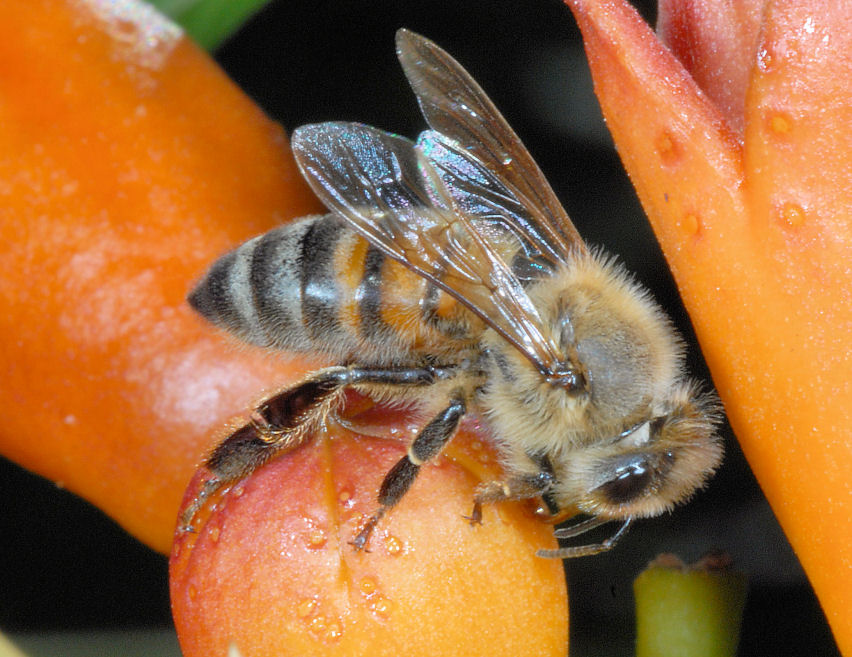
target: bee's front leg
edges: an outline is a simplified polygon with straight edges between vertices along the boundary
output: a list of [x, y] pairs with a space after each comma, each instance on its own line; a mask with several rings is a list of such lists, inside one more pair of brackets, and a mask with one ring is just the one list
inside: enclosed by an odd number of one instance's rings
[[474, 497], [474, 506], [470, 516], [466, 516], [472, 525], [481, 524], [482, 518], [482, 504], [493, 503], [508, 500], [519, 500], [528, 499], [542, 495], [551, 487], [554, 481], [554, 475], [548, 470], [544, 469], [536, 473], [530, 474], [521, 474], [513, 476], [504, 481], [490, 481], [479, 486]]
[[456, 432], [459, 422], [466, 411], [464, 396], [460, 391], [453, 395], [449, 405], [423, 428], [409, 447], [407, 455], [400, 459], [384, 478], [378, 497], [380, 507], [375, 514], [371, 516], [351, 543], [358, 550], [364, 549], [373, 530], [386, 511], [395, 505], [409, 489], [419, 472], [421, 465], [438, 455], [443, 448]]
[[355, 366], [346, 367], [340, 366], [320, 370], [304, 381], [267, 399], [253, 412], [249, 422], [238, 428], [215, 448], [204, 463], [212, 475], [181, 515], [181, 530], [191, 531], [194, 516], [204, 505], [209, 497], [226, 485], [246, 477], [275, 455], [294, 449], [305, 442], [325, 421], [328, 415], [341, 405], [346, 387], [362, 383], [411, 386], [432, 384], [437, 379], [449, 376], [452, 368], [366, 368]]

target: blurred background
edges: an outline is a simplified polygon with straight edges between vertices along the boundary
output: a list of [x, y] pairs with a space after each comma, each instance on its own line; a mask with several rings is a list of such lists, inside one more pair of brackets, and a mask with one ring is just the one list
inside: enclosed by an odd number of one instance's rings
[[[425, 127], [394, 55], [394, 30], [404, 26], [428, 36], [455, 56], [482, 85], [532, 152], [585, 239], [616, 254], [655, 294], [690, 341], [689, 366], [695, 375], [710, 381], [668, 271], [603, 124], [593, 92], [578, 31], [569, 10], [558, 0], [473, 0], [363, 1], [281, 0], [271, 3], [214, 53], [217, 60], [241, 88], [289, 131], [300, 124], [325, 120], [356, 120], [411, 137]], [[0, 560], [4, 595], [0, 597], [0, 626], [33, 655], [179, 655], [170, 626], [166, 559], [136, 542], [97, 510], [71, 494], [0, 459]], [[690, 562], [712, 549], [724, 549], [751, 579], [739, 655], [839, 655], [809, 584], [730, 433], [726, 430], [727, 456], [721, 471], [691, 504], [666, 517], [641, 522], [610, 553], [566, 563], [571, 609], [571, 657], [633, 654], [632, 578], [659, 552], [673, 552]], [[69, 631], [92, 637], [78, 654], [66, 640]], [[636, 2], [643, 15], [653, 23], [655, 2]], [[115, 641], [99, 641], [114, 632]]]

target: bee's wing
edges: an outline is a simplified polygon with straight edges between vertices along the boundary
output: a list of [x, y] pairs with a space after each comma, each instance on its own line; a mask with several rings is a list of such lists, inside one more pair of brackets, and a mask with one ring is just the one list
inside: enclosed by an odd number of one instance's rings
[[539, 239], [540, 232], [524, 206], [501, 178], [477, 160], [457, 142], [433, 130], [429, 130], [420, 134], [416, 147], [423, 153], [439, 176], [443, 187], [457, 208], [469, 217], [480, 234], [485, 234], [494, 242], [507, 239], [517, 247], [510, 261], [515, 275], [524, 280], [531, 280], [553, 273], [559, 263], [564, 261], [563, 255], [545, 240]]
[[291, 144], [297, 161], [311, 187], [330, 209], [344, 216], [359, 233], [385, 252], [451, 294], [521, 351], [545, 374], [570, 370], [556, 345], [541, 332], [542, 320], [519, 280], [512, 272], [501, 253], [518, 249], [500, 241], [500, 235], [491, 240], [486, 231], [477, 229], [444, 188], [439, 176], [428, 160], [409, 140], [360, 124], [336, 122], [304, 126], [293, 132]]
[[504, 206], [500, 207], [506, 221], [544, 256], [557, 262], [565, 262], [572, 251], [586, 251], [585, 245], [543, 174], [518, 137], [477, 83], [451, 56], [428, 39], [404, 29], [397, 31], [397, 54], [427, 122], [447, 147], [456, 144], [456, 148], [442, 149], [430, 157], [443, 176], [456, 179], [456, 184], [447, 186], [450, 193], [459, 197], [462, 206], [464, 198], [487, 198], [490, 190], [479, 186], [480, 174], [473, 177], [465, 174], [476, 166], [489, 172], [494, 180], [499, 181], [506, 193]]

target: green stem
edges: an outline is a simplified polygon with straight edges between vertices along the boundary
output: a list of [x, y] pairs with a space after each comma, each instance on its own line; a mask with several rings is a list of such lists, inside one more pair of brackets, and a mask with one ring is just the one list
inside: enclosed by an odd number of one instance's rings
[[653, 562], [634, 581], [637, 626], [636, 657], [735, 657], [746, 596], [747, 582], [745, 575], [729, 569], [730, 558], [708, 557], [691, 566], [685, 566], [675, 555], [662, 555]]

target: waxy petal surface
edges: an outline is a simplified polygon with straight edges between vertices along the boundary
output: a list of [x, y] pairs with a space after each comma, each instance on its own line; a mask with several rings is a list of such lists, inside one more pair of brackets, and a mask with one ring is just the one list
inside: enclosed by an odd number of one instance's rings
[[219, 427], [229, 416], [243, 412], [264, 390], [301, 376], [303, 365], [274, 360], [256, 351], [236, 349], [191, 311], [184, 296], [216, 257], [249, 237], [318, 207], [293, 163], [285, 135], [175, 26], [142, 2], [11, 0], [0, 3], [0, 301], [1, 372], [0, 391], [0, 448], [5, 456], [90, 500], [149, 545], [167, 553], [182, 493]]
[[[852, 485], [847, 473], [852, 459], [852, 387], [849, 382], [852, 323], [852, 266], [850, 158], [850, 15], [839, 6], [832, 9], [803, 0], [774, 2], [765, 11], [746, 96], [743, 143], [722, 118], [731, 108], [717, 108], [626, 2], [568, 0], [582, 29], [599, 98], [617, 146], [678, 283], [729, 418], [754, 471], [811, 580], [842, 650], [852, 652], [852, 526]], [[713, 49], [699, 42], [691, 52], [708, 57]]]

